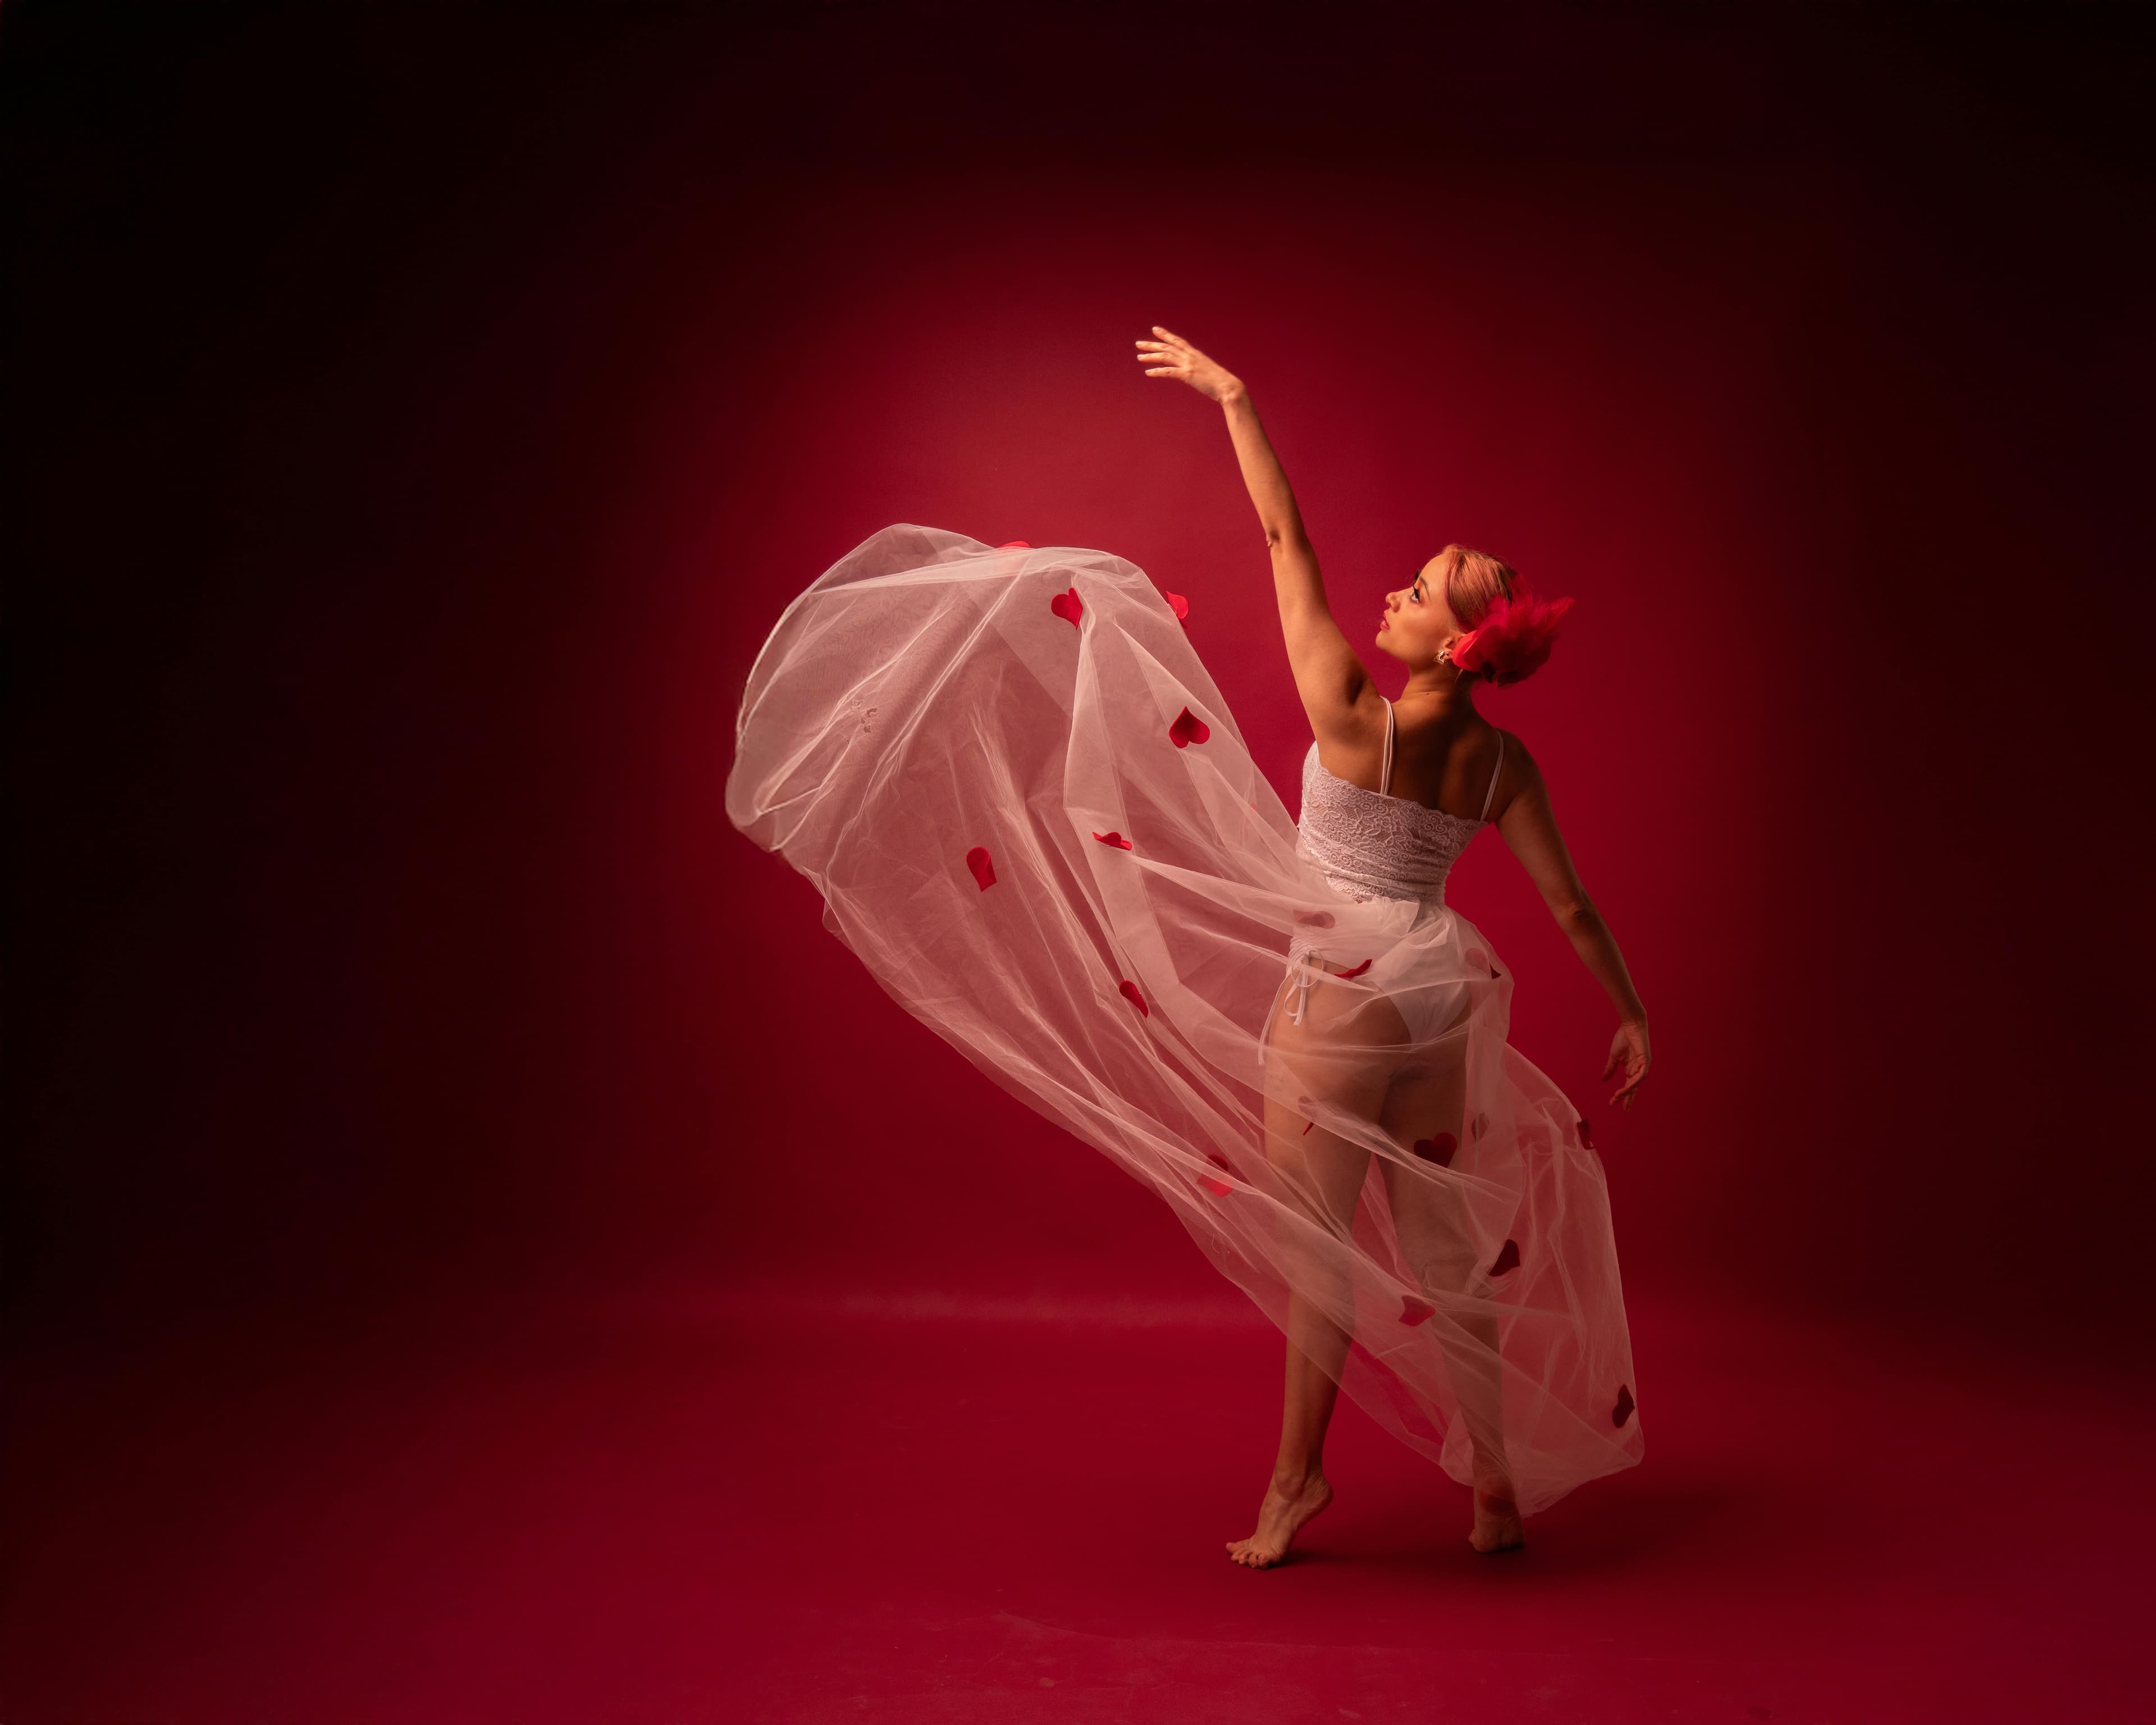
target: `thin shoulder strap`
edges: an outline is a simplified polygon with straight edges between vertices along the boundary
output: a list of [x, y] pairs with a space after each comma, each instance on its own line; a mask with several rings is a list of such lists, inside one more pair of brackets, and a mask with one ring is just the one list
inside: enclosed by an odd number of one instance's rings
[[1387, 699], [1387, 724], [1379, 790], [1382, 794], [1389, 794], [1389, 783], [1394, 750], [1394, 716], [1393, 704]]
[[1489, 809], [1502, 769], [1505, 741], [1504, 733], [1500, 730], [1497, 758], [1479, 819], [1486, 822]]

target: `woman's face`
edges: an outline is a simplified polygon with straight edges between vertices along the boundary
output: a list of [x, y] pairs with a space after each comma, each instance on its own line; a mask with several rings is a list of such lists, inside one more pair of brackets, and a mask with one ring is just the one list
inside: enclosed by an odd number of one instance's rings
[[1418, 572], [1408, 585], [1387, 594], [1382, 623], [1375, 643], [1382, 649], [1415, 668], [1434, 661], [1440, 646], [1458, 632], [1458, 625], [1444, 601], [1435, 572], [1439, 560], [1434, 557]]

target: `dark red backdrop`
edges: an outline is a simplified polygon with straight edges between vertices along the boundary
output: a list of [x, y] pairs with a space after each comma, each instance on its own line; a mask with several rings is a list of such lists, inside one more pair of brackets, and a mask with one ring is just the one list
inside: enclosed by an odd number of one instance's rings
[[[1543, 9], [1312, 27], [1309, 13], [1093, 8], [1075, 24], [963, 28], [954, 13], [737, 8], [38, 8], [6, 19], [17, 208], [11, 1143], [18, 1322], [136, 1327], [179, 1313], [429, 1299], [445, 1277], [752, 1270], [941, 1286], [1065, 1274], [1095, 1289], [1184, 1286], [1209, 1271], [1152, 1197], [991, 1086], [887, 999], [819, 923], [813, 891], [726, 825], [720, 799], [742, 680], [783, 603], [847, 548], [892, 521], [1114, 550], [1193, 600], [1192, 634], [1284, 797], [1304, 744], [1253, 521], [1214, 408], [1137, 369], [1130, 342], [1157, 321], [1190, 336], [1250, 381], [1348, 620], [1449, 538], [1493, 549], [1579, 607], [1548, 672], [1487, 706], [1537, 748], [1586, 880], [1620, 935], [1650, 1010], [1659, 1070], [1629, 1117], [1594, 1106], [1630, 1285], [1675, 1296], [1890, 1307], [1948, 1321], [2145, 1318], [2147, 932], [2138, 797], [2146, 711], [2130, 400], [2148, 372], [2123, 60], [2103, 11]], [[1580, 1101], [1595, 1098], [1609, 1011], [1496, 842], [1453, 889], [1517, 968], [1517, 1043]]]

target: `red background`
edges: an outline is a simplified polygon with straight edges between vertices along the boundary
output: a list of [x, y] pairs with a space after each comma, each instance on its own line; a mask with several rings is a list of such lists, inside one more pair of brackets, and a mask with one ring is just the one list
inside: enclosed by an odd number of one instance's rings
[[[1, 1662], [11, 1722], [511, 1722], [1505, 1719], [2147, 1723], [2148, 1194], [2145, 442], [2148, 64], [2130, 7], [957, 6], [7, 2], [0, 18], [8, 256], [9, 923]], [[1131, 358], [1152, 323], [1189, 335], [1250, 381], [1350, 628], [1447, 539], [1494, 550], [1578, 606], [1548, 670], [1486, 709], [1527, 738], [1650, 1009], [1659, 1064], [1630, 1114], [1601, 1106], [1610, 1010], [1496, 840], [1470, 852], [1452, 891], [1514, 967], [1516, 1042], [1590, 1113], [1610, 1177], [1649, 1460], [1533, 1518], [1527, 1555], [1483, 1563], [1453, 1483], [1346, 1408], [1326, 1455], [1341, 1499], [1263, 1579], [1222, 1559], [1260, 1491], [1276, 1433], [1281, 1343], [1147, 1191], [998, 1090], [892, 1003], [820, 925], [813, 890], [727, 825], [721, 798], [746, 673], [784, 603], [866, 535], [895, 521], [1119, 552], [1192, 601], [1191, 634], [1286, 800], [1305, 746], [1255, 527], [1217, 410]]]
[[[988, 1085], [890, 1003], [819, 926], [810, 889], [726, 827], [719, 799], [746, 668], [785, 600], [860, 538], [894, 520], [1116, 551], [1193, 600], [1192, 633], [1289, 806], [1304, 743], [1253, 522], [1216, 408], [1137, 370], [1130, 343], [1158, 321], [1213, 351], [1252, 385], [1348, 624], [1449, 538], [1493, 549], [1579, 607], [1548, 673], [1486, 703], [1544, 762], [1570, 843], [1649, 1003], [1659, 1067], [1632, 1115], [1597, 1114], [1631, 1281], [1986, 1325], [2071, 1295], [2076, 1326], [2138, 1319], [2148, 1159], [2139, 1096], [2148, 923], [2131, 786], [2141, 741], [2131, 386], [2147, 369], [2128, 169], [2106, 100], [2127, 77], [2087, 14], [2040, 39], [1988, 14], [1930, 34], [1914, 14], [1508, 12], [1393, 39], [1373, 21], [1279, 55], [1204, 14], [1019, 38], [889, 12], [826, 38], [747, 11], [482, 15], [259, 7], [69, 33], [33, 6], [11, 18], [32, 147], [15, 362], [33, 407], [18, 458], [17, 785], [16, 1282], [32, 1318], [423, 1290], [434, 1275], [751, 1266], [871, 1278], [1008, 1278], [1067, 1264], [1090, 1286], [1187, 1281], [1195, 1258], [1146, 1194]], [[1516, 1042], [1580, 1101], [1594, 1098], [1611, 1014], [1493, 840], [1462, 863], [1453, 896], [1518, 966]]]

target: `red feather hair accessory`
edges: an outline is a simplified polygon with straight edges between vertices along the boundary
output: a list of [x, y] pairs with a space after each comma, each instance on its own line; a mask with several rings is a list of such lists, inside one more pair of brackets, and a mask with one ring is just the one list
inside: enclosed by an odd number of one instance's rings
[[1528, 675], [1548, 660], [1560, 623], [1576, 602], [1571, 596], [1545, 601], [1516, 586], [1514, 596], [1493, 599], [1481, 623], [1455, 641], [1451, 661], [1462, 670], [1480, 673], [1501, 684], [1515, 682]]

